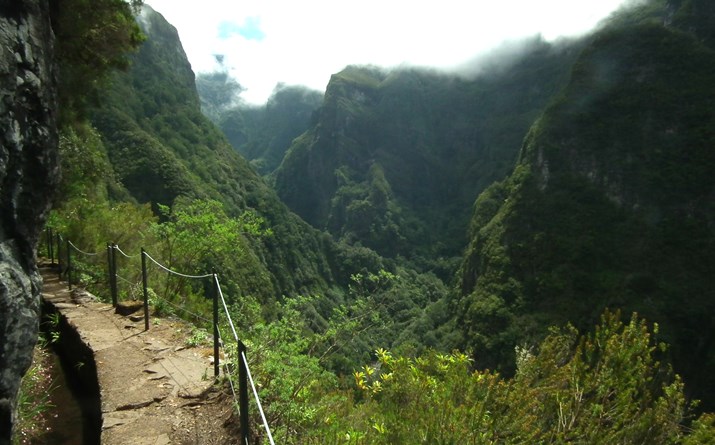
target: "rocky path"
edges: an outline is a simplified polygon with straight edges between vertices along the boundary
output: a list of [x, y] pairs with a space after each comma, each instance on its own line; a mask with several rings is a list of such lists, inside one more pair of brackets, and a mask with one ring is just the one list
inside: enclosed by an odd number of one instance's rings
[[102, 303], [85, 291], [79, 290], [68, 291], [66, 282], [60, 282], [55, 271], [50, 268], [42, 268], [43, 282], [42, 299], [55, 307], [91, 350], [96, 364], [98, 382], [101, 394], [101, 443], [109, 445], [127, 444], [140, 445], [197, 444], [222, 444], [235, 442], [228, 430], [232, 401], [220, 385], [214, 385], [210, 348], [186, 348], [185, 343], [191, 327], [182, 321], [165, 319], [153, 319], [149, 330], [145, 332], [143, 317], [118, 315], [110, 304]]

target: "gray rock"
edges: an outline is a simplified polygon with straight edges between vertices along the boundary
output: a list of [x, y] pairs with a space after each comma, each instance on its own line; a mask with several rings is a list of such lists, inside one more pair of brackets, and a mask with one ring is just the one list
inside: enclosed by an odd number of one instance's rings
[[56, 117], [56, 71], [48, 5], [47, 0], [0, 0], [0, 130], [0, 445], [10, 444], [15, 420], [16, 398], [21, 378], [31, 363], [32, 352], [37, 336], [41, 280], [35, 265], [35, 251], [50, 205], [51, 191], [55, 189], [59, 180]]

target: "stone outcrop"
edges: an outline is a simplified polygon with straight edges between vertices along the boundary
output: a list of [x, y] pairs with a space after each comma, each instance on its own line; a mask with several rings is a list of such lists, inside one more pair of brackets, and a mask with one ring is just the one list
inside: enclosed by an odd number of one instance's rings
[[56, 125], [56, 80], [53, 50], [53, 36], [50, 24], [48, 4], [46, 0], [0, 0], [0, 444], [10, 444], [14, 421], [16, 398], [21, 378], [31, 363], [32, 350], [37, 338], [39, 306], [40, 278], [35, 265], [35, 249], [50, 205], [51, 191], [55, 189], [59, 178], [57, 145], [58, 141]]

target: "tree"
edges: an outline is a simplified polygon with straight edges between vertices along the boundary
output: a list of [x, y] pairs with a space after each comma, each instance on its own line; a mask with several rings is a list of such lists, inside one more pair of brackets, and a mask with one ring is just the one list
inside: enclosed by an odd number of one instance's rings
[[445, 443], [502, 444], [547, 443], [595, 444], [632, 443], [682, 444], [709, 443], [715, 432], [713, 416], [707, 413], [692, 423], [692, 429], [684, 426], [689, 410], [684, 396], [682, 380], [656, 358], [667, 348], [653, 339], [659, 330], [656, 324], [651, 330], [645, 321], [634, 314], [628, 323], [622, 322], [619, 314], [606, 311], [592, 334], [580, 335], [571, 325], [561, 329], [554, 328], [536, 351], [517, 348], [518, 371], [514, 379], [505, 379], [493, 371], [475, 371], [468, 355], [458, 352], [447, 354], [431, 352], [415, 358], [400, 357], [381, 349], [376, 350], [376, 361], [354, 372], [358, 402], [346, 407], [334, 408], [325, 420], [325, 431], [342, 433], [342, 437], [358, 438], [358, 443]]
[[239, 94], [245, 89], [225, 71], [217, 71], [210, 73], [199, 73], [196, 77], [196, 87], [200, 97], [202, 110], [205, 115], [215, 123], [219, 122], [222, 112], [226, 111], [237, 104], [239, 100]]
[[[272, 289], [264, 267], [251, 249], [250, 237], [272, 236], [272, 229], [264, 227], [265, 223], [264, 219], [252, 211], [246, 211], [237, 218], [227, 216], [221, 203], [213, 200], [194, 200], [179, 197], [175, 202], [173, 208], [159, 205], [160, 210], [165, 221], [154, 225], [154, 232], [161, 244], [161, 252], [160, 259], [169, 267], [185, 274], [204, 274], [215, 270], [221, 275], [223, 283], [230, 289], [229, 300], [236, 295], [238, 286], [249, 292], [259, 289]], [[195, 291], [203, 295], [203, 289], [194, 289], [189, 281], [183, 278], [167, 278], [162, 295], [165, 299], [172, 300], [180, 297], [185, 304], [191, 301]]]
[[88, 101], [96, 98], [98, 87], [114, 69], [126, 69], [129, 65], [129, 54], [140, 46], [144, 38], [135, 20], [133, 13], [138, 11], [143, 4], [143, 0], [133, 0], [129, 3], [123, 0], [50, 0], [52, 25], [56, 38], [56, 51], [60, 70], [59, 81], [60, 123], [64, 125], [83, 119]]
[[603, 444], [626, 443], [678, 443], [683, 435], [682, 423], [687, 411], [682, 382], [679, 376], [673, 374], [669, 366], [656, 359], [665, 352], [666, 346], [653, 340], [658, 333], [657, 323], [650, 331], [645, 320], [634, 314], [628, 323], [622, 323], [619, 313], [605, 311], [593, 333], [579, 337], [574, 327], [553, 330], [541, 345], [538, 354], [532, 356], [528, 351], [518, 350], [518, 369], [507, 406], [512, 415], [520, 423], [503, 428], [514, 433], [514, 437], [530, 443], [546, 442]]

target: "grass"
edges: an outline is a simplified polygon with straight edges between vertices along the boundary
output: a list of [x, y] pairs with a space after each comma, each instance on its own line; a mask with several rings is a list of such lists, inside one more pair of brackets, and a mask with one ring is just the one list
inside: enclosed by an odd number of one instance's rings
[[51, 353], [43, 345], [38, 345], [35, 349], [33, 355], [33, 363], [23, 378], [18, 396], [18, 416], [12, 445], [35, 443], [46, 431], [47, 413], [53, 406], [50, 400], [50, 396], [55, 386], [51, 376], [50, 369], [52, 365]]

